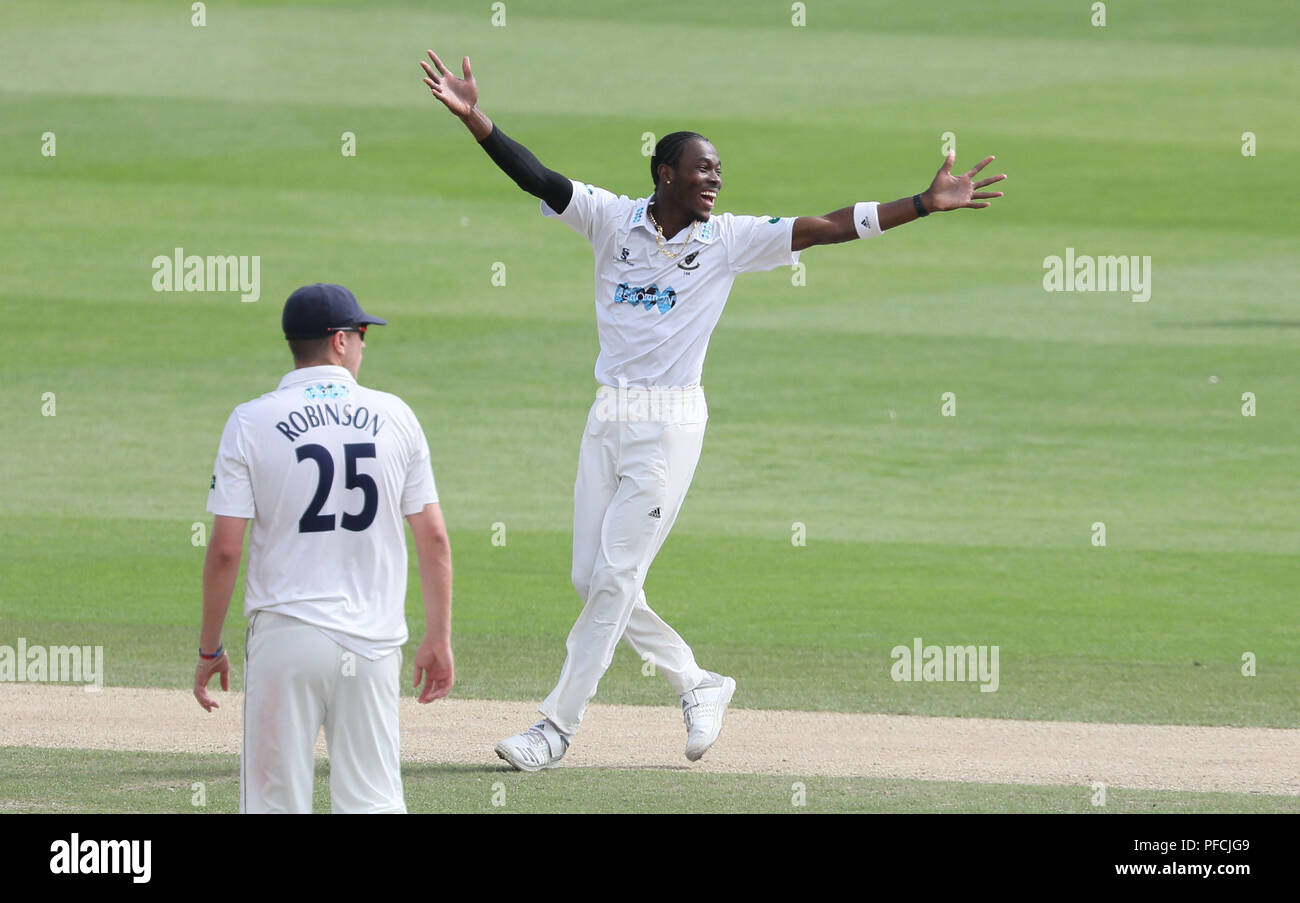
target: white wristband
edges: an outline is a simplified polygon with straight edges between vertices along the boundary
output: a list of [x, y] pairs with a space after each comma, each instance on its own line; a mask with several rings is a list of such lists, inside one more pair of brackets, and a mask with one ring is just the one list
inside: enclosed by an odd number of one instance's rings
[[878, 202], [859, 202], [855, 204], [853, 216], [855, 225], [859, 238], [866, 239], [881, 235], [883, 231], [880, 226], [878, 214]]

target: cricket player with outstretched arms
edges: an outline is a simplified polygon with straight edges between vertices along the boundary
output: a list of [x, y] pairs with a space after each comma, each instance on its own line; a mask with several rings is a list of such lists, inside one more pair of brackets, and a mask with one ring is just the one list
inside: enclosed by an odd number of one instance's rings
[[963, 174], [953, 174], [954, 155], [949, 155], [924, 193], [886, 203], [858, 202], [822, 216], [758, 217], [713, 213], [722, 184], [721, 162], [714, 146], [700, 134], [678, 131], [660, 139], [650, 162], [654, 193], [636, 200], [570, 179], [543, 166], [526, 148], [506, 136], [478, 106], [478, 90], [467, 56], [457, 78], [431, 49], [422, 65], [431, 94], [463, 122], [487, 154], [521, 188], [540, 199], [542, 215], [562, 221], [592, 244], [595, 261], [595, 304], [600, 350], [594, 371], [599, 388], [581, 440], [574, 494], [572, 581], [584, 605], [567, 639], [567, 655], [556, 687], [540, 706], [541, 720], [528, 730], [499, 742], [495, 752], [518, 770], [535, 771], [555, 765], [566, 752], [621, 638], [655, 666], [681, 698], [687, 733], [686, 758], [697, 761], [718, 738], [736, 680], [700, 668], [686, 642], [648, 606], [643, 587], [647, 572], [679, 513], [698, 460], [708, 416], [700, 379], [708, 343], [737, 274], [793, 265], [806, 248], [878, 236], [884, 231], [937, 212], [985, 207], [1003, 192], [980, 191], [1006, 175], [974, 179], [994, 158], [988, 157]]

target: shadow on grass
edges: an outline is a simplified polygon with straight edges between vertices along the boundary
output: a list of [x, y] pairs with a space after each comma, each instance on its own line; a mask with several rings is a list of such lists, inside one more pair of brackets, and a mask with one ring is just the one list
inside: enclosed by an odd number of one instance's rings
[[534, 774], [549, 772], [558, 774], [624, 772], [648, 772], [688, 773], [694, 770], [689, 766], [659, 765], [560, 766], [535, 773], [522, 772], [504, 763], [495, 763], [479, 765], [466, 764], [403, 763], [402, 768], [403, 777], [425, 776], [445, 776], [451, 774], [473, 775]]

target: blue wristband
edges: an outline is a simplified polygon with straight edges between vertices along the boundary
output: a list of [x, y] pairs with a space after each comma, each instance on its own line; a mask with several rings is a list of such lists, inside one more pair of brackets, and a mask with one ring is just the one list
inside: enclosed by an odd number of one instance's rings
[[215, 660], [221, 657], [225, 653], [224, 645], [219, 645], [218, 650], [211, 654], [210, 655], [203, 652], [201, 646], [199, 648], [199, 656], [204, 659], [211, 660]]

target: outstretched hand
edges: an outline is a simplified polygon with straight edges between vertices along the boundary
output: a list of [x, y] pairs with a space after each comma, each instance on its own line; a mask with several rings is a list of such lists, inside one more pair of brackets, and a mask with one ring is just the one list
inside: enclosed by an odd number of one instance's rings
[[463, 119], [470, 114], [477, 102], [478, 96], [477, 86], [472, 73], [469, 58], [465, 56], [462, 61], [463, 78], [456, 78], [432, 50], [427, 50], [428, 55], [433, 63], [433, 67], [423, 60], [419, 62], [427, 76], [423, 80], [429, 87], [432, 94], [446, 106], [451, 113]]
[[1006, 174], [1000, 174], [974, 182], [973, 178], [993, 160], [994, 156], [987, 157], [966, 173], [953, 176], [952, 171], [956, 153], [951, 151], [937, 173], [930, 187], [922, 197], [930, 211], [948, 211], [963, 208], [981, 209], [990, 206], [987, 199], [1002, 197], [1004, 192], [983, 192], [978, 190], [1007, 178]]

